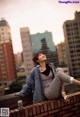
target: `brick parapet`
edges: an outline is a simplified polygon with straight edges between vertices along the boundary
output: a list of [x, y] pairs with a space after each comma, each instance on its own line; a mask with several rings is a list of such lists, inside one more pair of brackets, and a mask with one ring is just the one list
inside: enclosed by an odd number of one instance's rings
[[10, 111], [10, 117], [80, 117], [80, 93], [77, 94], [69, 96], [69, 100], [67, 101], [63, 101], [65, 100], [61, 98], [56, 100], [50, 100], [43, 102], [27, 106], [24, 106], [24, 109], [22, 110], [15, 109]]

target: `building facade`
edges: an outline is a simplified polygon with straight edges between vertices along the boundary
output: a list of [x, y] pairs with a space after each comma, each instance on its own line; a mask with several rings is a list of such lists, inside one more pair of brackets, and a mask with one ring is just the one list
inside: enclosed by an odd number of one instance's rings
[[54, 44], [52, 36], [52, 33], [47, 31], [43, 33], [39, 33], [31, 35], [32, 48], [33, 54], [33, 56], [36, 52], [40, 51], [44, 53], [44, 55], [45, 53], [47, 57], [47, 61], [51, 63], [54, 63], [55, 67], [59, 66], [58, 65], [58, 57], [56, 47]]
[[68, 65], [70, 74], [76, 78], [80, 78], [80, 12], [77, 12], [76, 10], [75, 14], [75, 18], [72, 20], [65, 21], [63, 25], [64, 34], [66, 46], [67, 57], [68, 61]]
[[11, 35], [10, 28], [8, 23], [5, 19], [1, 19], [0, 22], [0, 85], [5, 83], [7, 85], [9, 83], [10, 83], [16, 79], [16, 75], [15, 62], [14, 57], [12, 44]]
[[20, 67], [23, 63], [23, 59], [22, 52], [19, 52], [15, 54], [14, 53], [16, 67]]
[[24, 28], [20, 28], [21, 41], [22, 41], [23, 55], [24, 63], [26, 75], [28, 78], [28, 75], [30, 74], [32, 67], [33, 69], [34, 64], [32, 60], [32, 56], [33, 58], [32, 53], [32, 48], [31, 41], [30, 32], [28, 27], [22, 27]]
[[67, 58], [66, 51], [65, 42], [62, 42], [57, 45], [57, 50], [58, 56], [59, 66], [65, 67], [66, 65], [67, 67]]

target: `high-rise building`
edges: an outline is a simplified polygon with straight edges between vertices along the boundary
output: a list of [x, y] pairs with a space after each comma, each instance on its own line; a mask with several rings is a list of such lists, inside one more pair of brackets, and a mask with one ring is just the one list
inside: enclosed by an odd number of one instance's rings
[[33, 54], [34, 54], [39, 51], [42, 51], [45, 55], [46, 53], [47, 59], [47, 61], [51, 63], [54, 63], [55, 67], [59, 66], [58, 65], [58, 59], [56, 47], [54, 44], [52, 36], [52, 33], [47, 31], [43, 33], [39, 33], [33, 34], [31, 36], [32, 48]]
[[15, 64], [13, 50], [11, 36], [10, 27], [8, 23], [5, 19], [1, 19], [0, 22], [0, 86], [3, 82], [4, 83], [7, 85], [9, 83], [10, 83], [16, 79], [16, 73]]
[[63, 25], [64, 34], [66, 46], [67, 57], [68, 61], [68, 65], [70, 73], [70, 74], [76, 78], [80, 78], [80, 12], [77, 12], [76, 10], [75, 14], [75, 18], [72, 20], [65, 21]]
[[14, 53], [16, 67], [20, 67], [23, 63], [22, 51], [21, 53], [19, 52], [15, 54]]
[[65, 44], [66, 43], [62, 42], [57, 45], [57, 49], [58, 55], [59, 65], [65, 67], [63, 66], [67, 66], [67, 60], [66, 55], [67, 57], [66, 53], [66, 49]]
[[32, 68], [33, 68], [34, 64], [32, 60], [32, 50], [31, 39], [29, 29], [28, 27], [22, 27], [24, 28], [20, 28], [21, 39], [22, 41], [23, 52], [23, 56], [25, 68], [25, 69], [26, 74], [27, 78], [30, 73]]

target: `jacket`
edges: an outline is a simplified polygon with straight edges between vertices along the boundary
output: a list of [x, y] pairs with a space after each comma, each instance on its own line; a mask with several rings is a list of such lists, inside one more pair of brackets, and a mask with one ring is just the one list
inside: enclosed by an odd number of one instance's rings
[[[41, 77], [41, 73], [39, 69], [39, 65], [35, 67], [34, 67], [31, 72], [27, 80], [25, 85], [24, 85], [22, 89], [18, 94], [18, 95], [23, 97], [28, 95], [32, 93], [33, 91], [33, 104], [41, 102], [46, 100], [46, 99], [43, 92], [43, 83]], [[55, 69], [53, 65], [51, 64], [48, 65], [52, 68], [52, 71], [55, 77]]]

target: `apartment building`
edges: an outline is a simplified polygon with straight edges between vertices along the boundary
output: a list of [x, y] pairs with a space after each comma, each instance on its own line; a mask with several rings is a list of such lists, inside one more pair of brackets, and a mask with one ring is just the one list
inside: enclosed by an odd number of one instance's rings
[[22, 41], [23, 55], [24, 63], [26, 75], [28, 78], [28, 75], [30, 74], [32, 67], [33, 69], [34, 64], [32, 60], [32, 56], [33, 58], [32, 53], [32, 46], [31, 41], [30, 32], [28, 27], [22, 27], [24, 28], [20, 28], [21, 41]]
[[69, 71], [72, 76], [76, 78], [80, 78], [80, 12], [76, 11], [74, 15], [75, 15], [75, 18], [72, 20], [68, 20], [64, 22], [63, 27], [64, 34], [66, 46], [67, 57], [68, 63]]
[[0, 85], [4, 84], [7, 85], [16, 79], [16, 73], [15, 64], [13, 50], [12, 42], [11, 38], [11, 34], [10, 27], [8, 23], [5, 19], [1, 19], [0, 22]]
[[57, 45], [57, 50], [58, 56], [59, 66], [63, 66], [63, 67], [67, 66], [67, 60], [66, 56], [67, 58], [66, 51], [65, 42], [62, 42]]

